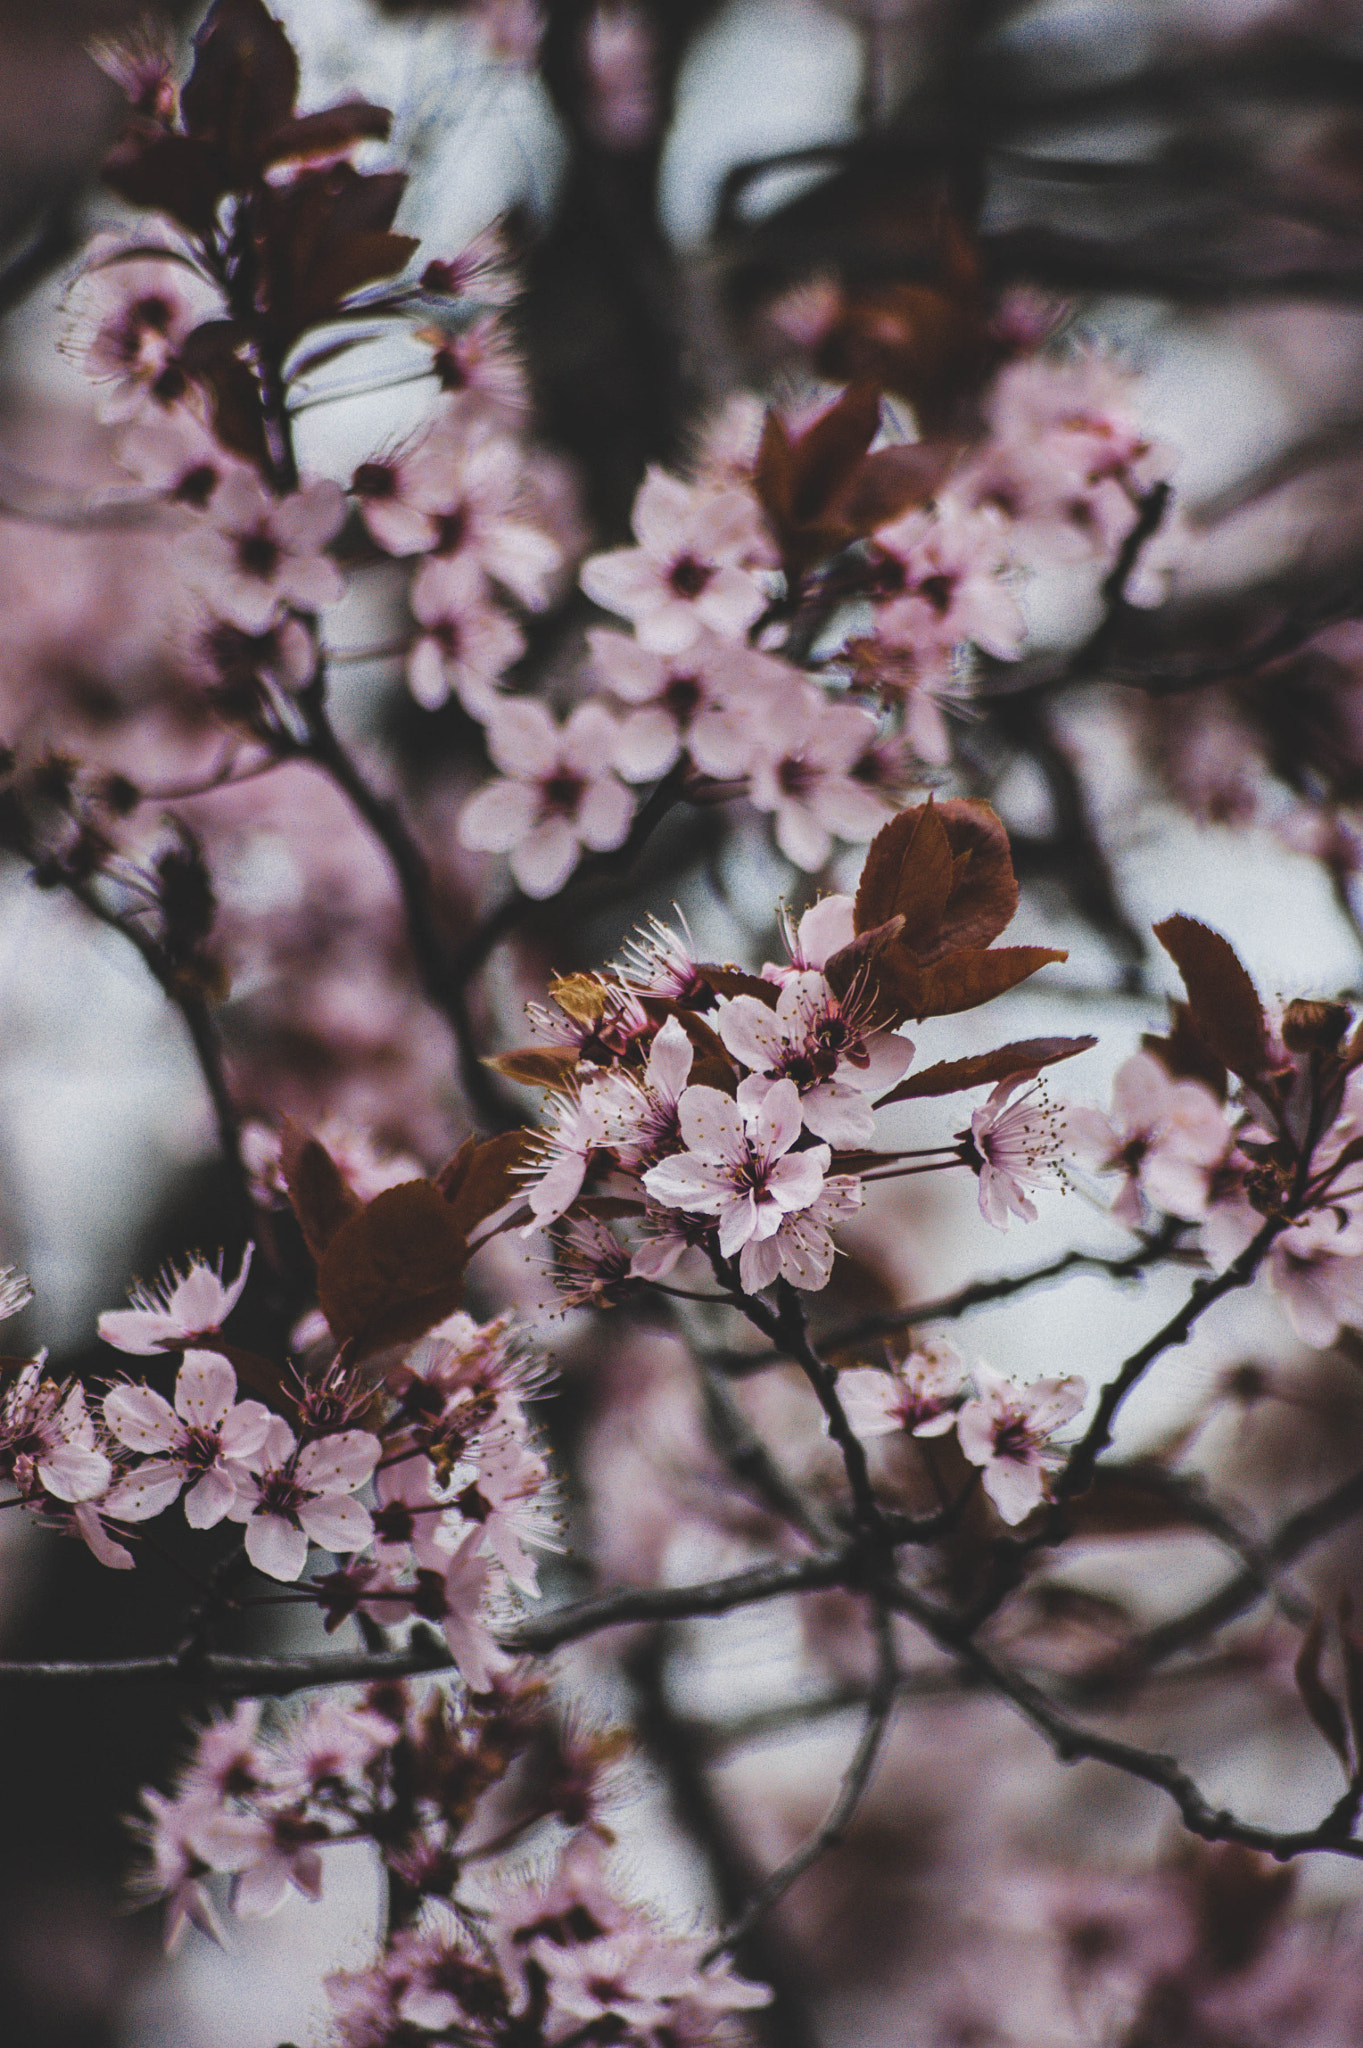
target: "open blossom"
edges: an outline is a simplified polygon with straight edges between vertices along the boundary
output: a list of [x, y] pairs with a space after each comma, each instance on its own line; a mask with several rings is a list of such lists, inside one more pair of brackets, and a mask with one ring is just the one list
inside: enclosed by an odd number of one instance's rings
[[527, 1179], [526, 1194], [535, 1219], [525, 1234], [563, 1215], [579, 1193], [594, 1153], [613, 1150], [625, 1142], [637, 1115], [636, 1091], [622, 1074], [608, 1073], [586, 1080], [575, 1094], [554, 1097], [555, 1128], [543, 1135], [540, 1159]]
[[408, 656], [407, 679], [412, 696], [425, 709], [435, 711], [454, 693], [470, 716], [486, 721], [500, 700], [497, 683], [525, 652], [525, 638], [507, 614], [488, 602], [485, 580], [470, 561], [455, 560], [439, 583], [412, 592], [412, 610], [422, 629]]
[[112, 421], [181, 404], [196, 388], [178, 357], [191, 332], [204, 321], [221, 317], [223, 308], [218, 290], [199, 271], [170, 257], [126, 255], [115, 238], [101, 238], [92, 249], [90, 262], [71, 292], [72, 329], [68, 347], [79, 356], [88, 375], [101, 384], [100, 417]]
[[640, 1084], [631, 1098], [626, 1098], [621, 1106], [627, 1132], [618, 1149], [621, 1162], [636, 1170], [677, 1147], [680, 1142], [680, 1102], [693, 1064], [694, 1048], [678, 1018], [668, 1018], [653, 1040]]
[[297, 1451], [295, 1435], [281, 1417], [271, 1416], [263, 1444], [251, 1454], [245, 1477], [228, 1515], [231, 1521], [246, 1523], [246, 1551], [253, 1565], [268, 1576], [289, 1582], [302, 1575], [310, 1539], [324, 1549], [344, 1553], [361, 1549], [372, 1539], [373, 1526], [368, 1509], [351, 1497], [371, 1476], [383, 1449], [378, 1438], [363, 1430], [350, 1430], [315, 1440]]
[[511, 1661], [490, 1632], [487, 1619], [487, 1599], [501, 1582], [500, 1567], [483, 1552], [483, 1530], [474, 1526], [450, 1553], [440, 1585], [440, 1620], [450, 1653], [467, 1685], [475, 1692], [486, 1691], [496, 1678], [509, 1669]]
[[755, 996], [741, 995], [724, 1002], [716, 1025], [725, 1047], [755, 1075], [792, 1080], [799, 1091], [804, 1126], [833, 1145], [860, 1146], [874, 1138], [875, 1117], [868, 1098], [894, 1085], [911, 1061], [914, 1048], [908, 1040], [870, 1029], [857, 1015], [855, 1005], [841, 1002], [820, 972], [808, 971], [787, 979], [774, 1008]]
[[1043, 1090], [1034, 1088], [1013, 1102], [1014, 1091], [1033, 1080], [1029, 1073], [1006, 1078], [995, 1087], [984, 1106], [973, 1113], [968, 1133], [961, 1134], [979, 1178], [979, 1205], [986, 1222], [1006, 1230], [1010, 1213], [1028, 1221], [1036, 1221], [1037, 1211], [1026, 1189], [1066, 1185], [1060, 1156], [1066, 1125], [1064, 1114], [1053, 1109]]
[[631, 620], [641, 647], [671, 655], [693, 646], [706, 629], [730, 639], [744, 635], [766, 607], [767, 591], [751, 564], [775, 559], [752, 495], [740, 489], [715, 490], [691, 485], [651, 467], [635, 501], [632, 523], [639, 546], [592, 556], [579, 573], [582, 588], [597, 605]]
[[713, 2039], [714, 2015], [767, 2004], [771, 1994], [766, 1987], [737, 1976], [726, 1963], [708, 1970], [701, 1966], [706, 1943], [698, 1937], [679, 1938], [641, 1922], [568, 1945], [541, 1936], [530, 1951], [548, 1981], [550, 2040], [561, 2040], [601, 2030], [597, 2038], [648, 2041]]
[[0, 1477], [18, 1486], [21, 1496], [32, 1498], [42, 1492], [63, 1503], [84, 1503], [97, 1499], [107, 1490], [112, 1472], [111, 1461], [99, 1447], [96, 1427], [86, 1408], [79, 1382], [58, 1382], [43, 1374], [44, 1353], [37, 1358], [21, 1367], [0, 1398]]
[[913, 512], [874, 535], [880, 551], [879, 586], [885, 601], [877, 607], [875, 631], [881, 641], [911, 649], [923, 669], [929, 674], [947, 669], [954, 647], [970, 642], [1001, 659], [1015, 658], [1024, 634], [1024, 619], [1003, 577], [1006, 561], [1002, 522], [988, 514], [974, 513], [944, 501], [932, 512]]
[[828, 861], [833, 836], [855, 843], [870, 840], [893, 813], [882, 797], [857, 778], [855, 770], [877, 740], [876, 720], [851, 704], [830, 703], [819, 689], [795, 680], [770, 728], [761, 735], [750, 778], [749, 800], [760, 810], [774, 814], [776, 841], [788, 860], [807, 872], [816, 872]]
[[220, 1263], [217, 1272], [196, 1258], [182, 1275], [170, 1268], [151, 1289], [137, 1284], [131, 1291], [133, 1309], [101, 1313], [98, 1325], [100, 1339], [120, 1350], [145, 1356], [193, 1345], [218, 1331], [236, 1304], [246, 1285], [253, 1248], [248, 1244], [236, 1281], [224, 1284]]
[[1043, 1379], [1026, 1386], [1017, 1385], [979, 1365], [973, 1375], [979, 1393], [965, 1403], [956, 1418], [957, 1439], [966, 1458], [981, 1469], [983, 1486], [1004, 1520], [1013, 1525], [1023, 1520], [1043, 1499], [1046, 1471], [1059, 1458], [1049, 1445], [1052, 1434], [1079, 1413], [1085, 1398], [1085, 1382], [1077, 1376]]
[[798, 1152], [792, 1150], [803, 1131], [799, 1097], [793, 1082], [781, 1080], [768, 1089], [760, 1103], [745, 1107], [712, 1087], [688, 1087], [680, 1101], [680, 1129], [687, 1150], [667, 1158], [644, 1175], [645, 1188], [656, 1203], [718, 1218], [718, 1248], [725, 1258], [740, 1254], [740, 1271], [745, 1287], [754, 1268], [752, 1246], [776, 1234], [786, 1214], [809, 1208], [821, 1191], [831, 1155], [826, 1143]]
[[1210, 1089], [1194, 1079], [1175, 1080], [1154, 1056], [1140, 1052], [1124, 1063], [1114, 1079], [1112, 1116], [1081, 1108], [1068, 1113], [1069, 1134], [1076, 1154], [1101, 1173], [1121, 1172], [1125, 1180], [1111, 1211], [1116, 1218], [1134, 1227], [1143, 1219], [1143, 1196], [1160, 1211], [1192, 1222], [1206, 1214], [1214, 1177], [1232, 1149], [1232, 1135], [1223, 1110]]
[[513, 876], [526, 894], [539, 899], [554, 895], [568, 879], [584, 846], [596, 851], [614, 850], [628, 837], [634, 801], [612, 769], [618, 730], [608, 710], [596, 703], [580, 704], [560, 729], [541, 702], [515, 698], [495, 706], [488, 719], [488, 751], [502, 777], [477, 792], [463, 808], [458, 826], [460, 841], [470, 849], [509, 853]]
[[851, 1427], [858, 1436], [868, 1438], [904, 1431], [918, 1437], [936, 1437], [950, 1432], [968, 1387], [963, 1359], [952, 1345], [940, 1340], [916, 1350], [886, 1371], [860, 1367], [841, 1372], [836, 1387]]
[[424, 606], [440, 606], [452, 571], [472, 565], [480, 577], [502, 586], [531, 611], [542, 609], [563, 557], [555, 540], [521, 514], [524, 460], [514, 441], [485, 427], [446, 416], [439, 420], [407, 458], [405, 490], [410, 507], [430, 521], [430, 536], [413, 585], [413, 600]]
[[596, 676], [630, 708], [621, 723], [616, 763], [629, 780], [648, 781], [668, 771], [684, 752], [702, 773], [722, 780], [744, 776], [753, 760], [762, 710], [772, 702], [771, 679], [780, 666], [760, 653], [704, 632], [685, 650], [665, 654], [650, 650], [626, 634], [598, 628], [588, 634]]
[[307, 485], [283, 498], [273, 498], [251, 474], [242, 470], [226, 475], [213, 495], [209, 521], [198, 530], [199, 588], [211, 610], [248, 633], [262, 633], [273, 623], [281, 606], [290, 605], [307, 613], [335, 603], [345, 594], [345, 581], [335, 563], [322, 552], [345, 520], [345, 497], [336, 484], [326, 480]]
[[751, 1292], [769, 1285], [778, 1277], [805, 1291], [819, 1291], [829, 1284], [836, 1252], [832, 1231], [860, 1209], [865, 1198], [861, 1180], [851, 1175], [829, 1175], [810, 1206], [784, 1215], [772, 1236], [747, 1244], [742, 1255], [741, 1270], [745, 1287]]
[[188, 1349], [176, 1380], [174, 1406], [146, 1385], [116, 1385], [103, 1400], [105, 1425], [120, 1442], [138, 1453], [158, 1452], [116, 1485], [101, 1505], [115, 1520], [138, 1521], [157, 1516], [177, 1498], [181, 1488], [192, 1481], [185, 1502], [186, 1521], [195, 1528], [213, 1527], [228, 1514], [247, 1475], [244, 1462], [263, 1447], [270, 1424], [270, 1411], [259, 1401], [236, 1402], [236, 1375], [228, 1360], [211, 1351]]

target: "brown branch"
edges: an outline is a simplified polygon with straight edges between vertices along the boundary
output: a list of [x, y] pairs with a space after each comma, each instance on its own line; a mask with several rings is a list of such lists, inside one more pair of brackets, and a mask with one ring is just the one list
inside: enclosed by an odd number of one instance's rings
[[819, 1335], [819, 1345], [824, 1352], [837, 1352], [932, 1322], [956, 1319], [979, 1307], [994, 1303], [1078, 1271], [1097, 1272], [1117, 1279], [1134, 1278], [1169, 1254], [1179, 1227], [1172, 1223], [1136, 1251], [1116, 1259], [1072, 1249], [1041, 1267], [974, 1282], [946, 1296], [907, 1308], [876, 1313]]
[[[168, 1681], [190, 1683], [217, 1696], [280, 1696], [312, 1687], [408, 1676], [457, 1668], [445, 1646], [430, 1631], [421, 1631], [411, 1644], [401, 1649], [271, 1657], [204, 1653], [196, 1640], [168, 1654], [113, 1660], [0, 1660], [0, 1682], [68, 1684]], [[769, 1564], [713, 1580], [672, 1588], [625, 1588], [572, 1603], [527, 1621], [497, 1638], [511, 1655], [544, 1654], [609, 1628], [633, 1623], [703, 1618], [779, 1597], [849, 1583], [858, 1573], [856, 1549], [788, 1564]]]
[[765, 1913], [826, 1853], [841, 1842], [865, 1794], [892, 1715], [899, 1679], [889, 1614], [878, 1602], [874, 1613], [877, 1642], [877, 1675], [867, 1699], [862, 1731], [826, 1819], [816, 1832], [762, 1884], [741, 1915], [710, 1948], [702, 1960], [705, 1965], [742, 1944]]

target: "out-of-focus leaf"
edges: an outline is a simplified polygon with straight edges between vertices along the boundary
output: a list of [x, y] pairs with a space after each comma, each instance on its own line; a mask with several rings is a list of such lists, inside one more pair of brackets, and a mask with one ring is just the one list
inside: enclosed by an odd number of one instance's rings
[[415, 239], [390, 230], [406, 181], [402, 172], [362, 174], [343, 161], [318, 170], [303, 172], [284, 185], [262, 185], [251, 195], [252, 229], [260, 260], [265, 315], [281, 349], [288, 347], [304, 331], [327, 320], [354, 289], [400, 270], [418, 245]]
[[1170, 1002], [1171, 1023], [1168, 1035], [1142, 1034], [1141, 1047], [1158, 1059], [1174, 1079], [1196, 1079], [1207, 1085], [1223, 1104], [1228, 1094], [1228, 1076], [1225, 1063], [1216, 1056], [1198, 1031], [1187, 1003], [1175, 999]]
[[519, 1169], [532, 1154], [536, 1142], [532, 1133], [515, 1129], [463, 1147], [436, 1182], [462, 1236], [467, 1240], [478, 1226], [516, 1197], [523, 1189]]
[[355, 98], [302, 116], [291, 116], [261, 140], [262, 161], [267, 164], [291, 162], [346, 150], [362, 140], [386, 140], [391, 130], [392, 114], [388, 108]]
[[1228, 941], [1220, 934], [1196, 920], [1177, 913], [1154, 926], [1155, 935], [1175, 961], [1187, 990], [1192, 1018], [1199, 1035], [1224, 1065], [1245, 1080], [1262, 1076], [1269, 1063], [1268, 1030], [1260, 998], [1249, 975]]
[[284, 27], [259, 0], [216, 0], [195, 37], [195, 63], [179, 99], [187, 134], [216, 145], [227, 160], [232, 185], [248, 183], [262, 164], [260, 149], [263, 138], [279, 128], [292, 113], [298, 85], [298, 62]]
[[318, 1263], [340, 1228], [362, 1210], [363, 1204], [346, 1181], [332, 1157], [317, 1139], [289, 1119], [285, 1121], [281, 1135], [281, 1165], [290, 1202], [309, 1250]]
[[337, 1340], [347, 1345], [353, 1358], [361, 1359], [383, 1348], [420, 1337], [460, 1306], [469, 1251], [456, 1211], [432, 1182], [418, 1179], [383, 1191], [331, 1238], [318, 1269], [318, 1294], [323, 1313]]
[[536, 1044], [485, 1058], [482, 1063], [506, 1078], [523, 1085], [540, 1087], [561, 1091], [577, 1069], [579, 1062], [576, 1048]]
[[936, 1064], [906, 1078], [878, 1100], [879, 1107], [906, 1100], [949, 1095], [980, 1085], [996, 1083], [1015, 1075], [1034, 1075], [1046, 1066], [1075, 1056], [1095, 1046], [1096, 1038], [1087, 1036], [1076, 1038], [1051, 1037], [1017, 1041], [988, 1052]]

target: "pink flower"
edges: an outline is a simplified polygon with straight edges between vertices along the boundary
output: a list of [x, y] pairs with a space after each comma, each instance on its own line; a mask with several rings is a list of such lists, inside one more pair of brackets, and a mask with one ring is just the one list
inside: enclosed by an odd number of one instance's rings
[[995, 517], [967, 511], [946, 501], [931, 512], [913, 512], [875, 534], [875, 544], [883, 553], [879, 587], [886, 600], [876, 611], [876, 637], [913, 651], [924, 671], [940, 673], [948, 668], [954, 647], [972, 642], [1001, 659], [1015, 659], [1025, 631], [1023, 617], [1003, 578], [1006, 561], [1001, 522]]
[[1195, 1080], [1175, 1080], [1154, 1056], [1140, 1052], [1124, 1063], [1114, 1079], [1112, 1118], [1092, 1110], [1071, 1110], [1067, 1117], [1072, 1149], [1100, 1172], [1121, 1172], [1126, 1178], [1111, 1211], [1115, 1217], [1134, 1228], [1143, 1220], [1142, 1194], [1160, 1211], [1192, 1222], [1206, 1215], [1213, 1178], [1231, 1151], [1232, 1135], [1221, 1106], [1209, 1088]]
[[568, 879], [584, 846], [602, 852], [625, 842], [633, 813], [633, 800], [612, 769], [618, 732], [611, 715], [598, 703], [581, 704], [560, 729], [542, 704], [532, 699], [514, 699], [495, 705], [488, 720], [488, 752], [503, 778], [487, 785], [464, 806], [458, 826], [461, 843], [470, 849], [509, 853], [512, 873], [524, 893], [539, 900], [554, 895]]
[[762, 969], [762, 978], [783, 985], [793, 977], [814, 970], [822, 970], [833, 955], [852, 942], [855, 935], [853, 912], [854, 898], [841, 894], [832, 894], [819, 898], [795, 924], [784, 908], [780, 914], [780, 926], [791, 964], [787, 967], [768, 963]]
[[608, 1072], [585, 1081], [575, 1094], [554, 1097], [552, 1108], [556, 1126], [542, 1136], [540, 1159], [526, 1179], [526, 1194], [535, 1219], [521, 1234], [526, 1235], [563, 1215], [579, 1194], [594, 1153], [610, 1152], [625, 1142], [637, 1114], [636, 1091], [623, 1074]]
[[247, 1475], [243, 1461], [261, 1449], [270, 1425], [270, 1411], [259, 1401], [236, 1402], [236, 1375], [229, 1361], [211, 1351], [190, 1349], [177, 1375], [174, 1408], [147, 1385], [118, 1385], [104, 1398], [103, 1411], [107, 1427], [120, 1442], [139, 1452], [162, 1451], [171, 1455], [151, 1458], [113, 1488], [102, 1506], [115, 1520], [136, 1521], [152, 1518], [171, 1505], [186, 1482], [194, 1481], [185, 1500], [185, 1518], [192, 1528], [212, 1528], [228, 1514]]
[[960, 1355], [951, 1344], [939, 1340], [911, 1353], [887, 1372], [862, 1367], [840, 1373], [836, 1387], [850, 1425], [858, 1436], [868, 1438], [904, 1431], [918, 1437], [936, 1437], [951, 1430], [966, 1390], [965, 1367]]
[[43, 1374], [45, 1353], [20, 1368], [0, 1399], [0, 1476], [14, 1482], [22, 1496], [31, 1498], [41, 1491], [62, 1503], [82, 1503], [98, 1499], [109, 1486], [113, 1465], [99, 1446], [94, 1422], [87, 1411], [79, 1382], [59, 1383]]
[[98, 1325], [100, 1339], [121, 1351], [144, 1355], [197, 1344], [200, 1340], [217, 1332], [240, 1298], [248, 1277], [253, 1246], [247, 1245], [236, 1281], [224, 1286], [220, 1264], [216, 1273], [199, 1259], [192, 1260], [183, 1276], [170, 1266], [152, 1289], [137, 1285], [130, 1291], [134, 1309], [101, 1313]]
[[737, 1976], [727, 1962], [706, 1970], [701, 1961], [707, 1943], [701, 1938], [672, 1936], [639, 1917], [629, 1924], [582, 1941], [566, 1942], [545, 1935], [534, 1940], [530, 1953], [547, 1976], [549, 1997], [548, 2038], [552, 2041], [599, 2031], [601, 2039], [700, 2040], [713, 2037], [714, 2015], [764, 2005], [771, 1998], [768, 1988]]
[[1019, 1524], [1043, 1499], [1046, 1469], [1058, 1456], [1050, 1449], [1050, 1435], [1079, 1412], [1085, 1399], [1085, 1382], [1077, 1376], [1043, 1379], [1025, 1387], [1016, 1385], [980, 1366], [974, 1372], [979, 1395], [964, 1404], [956, 1419], [957, 1437], [966, 1459], [982, 1469], [984, 1487], [1004, 1521]]
[[623, 1105], [622, 1114], [628, 1128], [617, 1148], [622, 1162], [636, 1171], [646, 1164], [654, 1164], [660, 1155], [676, 1149], [680, 1141], [679, 1105], [688, 1080], [694, 1057], [693, 1046], [677, 1016], [669, 1017], [654, 1038], [640, 1085]]
[[368, 1510], [350, 1496], [369, 1479], [381, 1454], [380, 1440], [364, 1430], [350, 1430], [318, 1439], [298, 1451], [294, 1434], [279, 1416], [271, 1416], [263, 1445], [251, 1454], [247, 1476], [227, 1514], [232, 1521], [246, 1523], [246, 1552], [256, 1568], [272, 1578], [293, 1582], [302, 1574], [310, 1539], [326, 1550], [343, 1553], [360, 1550], [372, 1540], [373, 1526]]
[[764, 706], [774, 701], [773, 678], [782, 672], [768, 657], [704, 633], [682, 652], [661, 655], [622, 633], [597, 628], [588, 633], [595, 672], [616, 697], [635, 707], [621, 723], [616, 766], [630, 781], [650, 781], [669, 770], [685, 751], [702, 773], [725, 781], [747, 773], [757, 746], [757, 728]]
[[100, 397], [99, 416], [106, 420], [126, 419], [142, 411], [175, 406], [194, 394], [196, 388], [178, 357], [191, 332], [203, 322], [223, 316], [222, 300], [215, 286], [194, 267], [167, 257], [128, 255], [115, 238], [103, 238], [92, 248], [90, 262], [71, 292], [73, 324], [68, 347], [81, 358], [88, 376], [107, 387]]
[[876, 721], [867, 713], [846, 703], [830, 703], [816, 687], [796, 683], [786, 697], [768, 732], [762, 735], [751, 772], [749, 798], [757, 809], [775, 814], [777, 843], [787, 859], [807, 872], [816, 872], [828, 860], [833, 834], [851, 842], [869, 841], [892, 814], [891, 807], [853, 773], [876, 740]]
[[[855, 1005], [840, 1002], [821, 973], [810, 970], [786, 980], [774, 1008], [755, 996], [741, 995], [723, 1002], [715, 1027], [726, 1048], [755, 1075], [789, 1079], [799, 1089], [804, 1127], [836, 1146], [864, 1146], [875, 1136], [875, 1116], [868, 1098], [889, 1088], [910, 1064], [914, 1048], [908, 1040], [870, 1028], [856, 1016]], [[740, 1100], [747, 1101], [748, 1081], [740, 1088]]]
[[525, 652], [525, 640], [510, 617], [487, 602], [485, 580], [473, 562], [457, 558], [438, 582], [412, 592], [412, 609], [424, 631], [415, 641], [408, 659], [407, 677], [412, 696], [425, 710], [438, 710], [454, 692], [470, 716], [486, 721], [501, 700], [496, 685]]
[[547, 601], [549, 582], [561, 568], [561, 549], [539, 528], [520, 516], [523, 460], [514, 442], [486, 427], [446, 417], [411, 452], [407, 461], [409, 502], [431, 519], [433, 534], [413, 584], [413, 606], [438, 608], [445, 602], [444, 589], [455, 564], [473, 565], [481, 576], [501, 585], [530, 610], [540, 610]]
[[335, 483], [321, 480], [280, 499], [272, 497], [252, 474], [242, 470], [225, 477], [212, 497], [208, 522], [200, 531], [201, 591], [213, 611], [248, 633], [262, 633], [274, 622], [280, 607], [288, 605], [308, 613], [337, 602], [345, 593], [345, 582], [337, 565], [321, 552], [342, 526], [346, 511], [344, 495]]
[[561, 1550], [550, 1493], [551, 1479], [545, 1460], [528, 1444], [509, 1438], [480, 1447], [475, 1478], [455, 1496], [452, 1506], [481, 1532], [481, 1551], [496, 1558], [509, 1581], [522, 1592], [538, 1596], [537, 1565], [524, 1546]]
[[447, 1645], [461, 1676], [473, 1692], [486, 1692], [496, 1677], [510, 1668], [511, 1659], [502, 1651], [488, 1629], [483, 1612], [483, 1604], [499, 1573], [492, 1560], [482, 1554], [483, 1532], [477, 1527], [470, 1529], [450, 1555], [441, 1584], [441, 1619]]
[[1036, 1221], [1037, 1211], [1025, 1189], [1066, 1185], [1060, 1157], [1065, 1126], [1064, 1113], [1053, 1110], [1043, 1090], [1034, 1088], [1010, 1105], [1014, 1090], [1034, 1079], [1029, 1073], [1006, 1078], [995, 1087], [984, 1106], [973, 1113], [968, 1133], [961, 1134], [967, 1157], [979, 1175], [979, 1205], [984, 1218], [998, 1229], [1006, 1229], [1010, 1212], [1027, 1221]]
[[771, 1284], [778, 1276], [801, 1290], [818, 1291], [829, 1284], [836, 1251], [831, 1230], [859, 1210], [865, 1197], [861, 1181], [854, 1176], [838, 1175], [827, 1177], [815, 1200], [806, 1208], [784, 1215], [772, 1236], [745, 1245], [740, 1264], [743, 1283], [750, 1293]]
[[694, 645], [706, 628], [730, 640], [743, 636], [765, 609], [768, 594], [750, 564], [775, 560], [754, 497], [740, 489], [715, 490], [689, 485], [651, 466], [634, 504], [633, 527], [640, 546], [593, 556], [584, 563], [580, 575], [581, 588], [597, 604], [632, 621], [641, 647], [673, 655]]
[[782, 1079], [767, 1090], [761, 1103], [745, 1108], [716, 1089], [702, 1086], [687, 1088], [680, 1101], [680, 1127], [686, 1150], [663, 1161], [643, 1175], [645, 1187], [656, 1203], [718, 1218], [720, 1254], [728, 1259], [738, 1253], [744, 1286], [753, 1267], [752, 1245], [776, 1234], [786, 1214], [809, 1208], [821, 1191], [831, 1155], [826, 1143], [796, 1153], [791, 1150], [803, 1131], [798, 1093], [792, 1082]]

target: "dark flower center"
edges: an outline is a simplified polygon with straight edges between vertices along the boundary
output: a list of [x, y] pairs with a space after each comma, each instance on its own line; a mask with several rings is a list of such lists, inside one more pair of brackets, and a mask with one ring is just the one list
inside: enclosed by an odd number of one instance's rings
[[282, 550], [276, 538], [263, 527], [238, 537], [237, 558], [241, 573], [268, 581], [272, 578], [282, 558]]
[[352, 479], [352, 489], [358, 496], [372, 500], [382, 500], [391, 498], [396, 495], [398, 486], [396, 472], [391, 464], [380, 461], [367, 461], [358, 467]]
[[944, 616], [950, 607], [954, 592], [956, 578], [942, 573], [922, 580], [918, 586], [918, 594], [926, 600], [939, 617]]
[[699, 678], [694, 675], [684, 674], [670, 677], [661, 699], [664, 708], [676, 719], [679, 726], [687, 726], [703, 699]]
[[691, 555], [683, 555], [673, 565], [668, 579], [670, 587], [676, 595], [684, 599], [693, 600], [701, 595], [711, 580], [715, 572], [713, 567], [699, 561]]
[[570, 817], [574, 816], [586, 785], [582, 778], [566, 770], [561, 770], [541, 783], [541, 797], [546, 814]]

